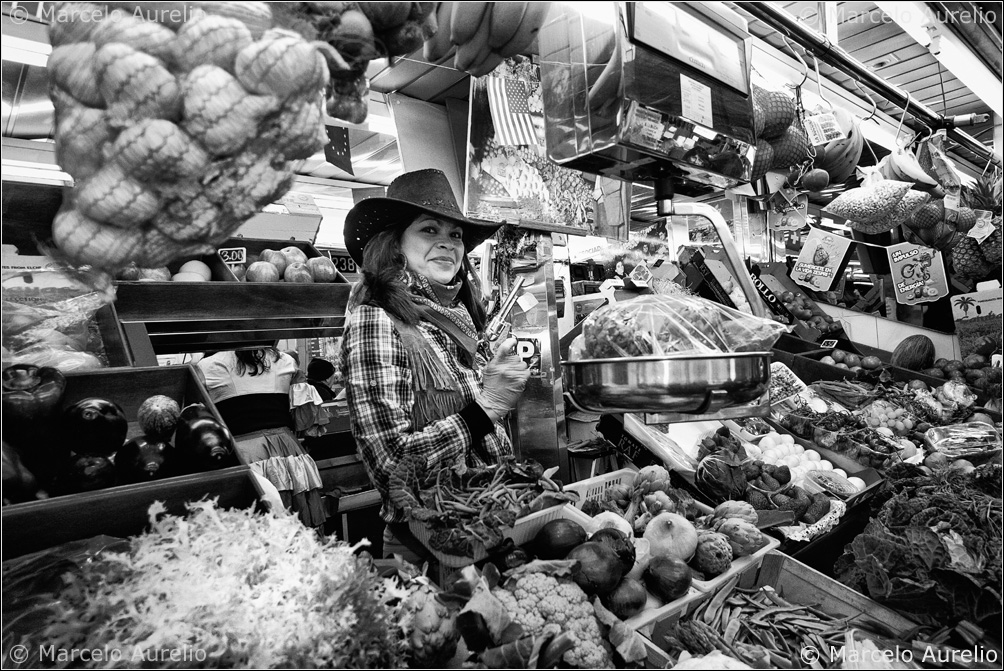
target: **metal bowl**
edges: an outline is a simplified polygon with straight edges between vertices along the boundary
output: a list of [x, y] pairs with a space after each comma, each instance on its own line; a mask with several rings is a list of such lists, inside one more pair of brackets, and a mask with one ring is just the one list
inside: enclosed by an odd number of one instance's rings
[[573, 401], [584, 410], [602, 414], [633, 412], [670, 412], [703, 414], [754, 401], [761, 397], [769, 387], [771, 355], [768, 351], [717, 355], [690, 355], [626, 358], [590, 359], [562, 363], [564, 384]]

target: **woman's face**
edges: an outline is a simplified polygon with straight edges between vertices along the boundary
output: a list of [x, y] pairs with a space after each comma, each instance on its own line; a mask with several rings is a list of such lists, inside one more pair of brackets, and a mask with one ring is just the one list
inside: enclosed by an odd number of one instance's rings
[[407, 261], [407, 267], [410, 271], [423, 275], [429, 279], [444, 284], [451, 283], [460, 269], [464, 250], [462, 227], [452, 222], [439, 220], [430, 215], [422, 214], [405, 230], [401, 242], [402, 251]]

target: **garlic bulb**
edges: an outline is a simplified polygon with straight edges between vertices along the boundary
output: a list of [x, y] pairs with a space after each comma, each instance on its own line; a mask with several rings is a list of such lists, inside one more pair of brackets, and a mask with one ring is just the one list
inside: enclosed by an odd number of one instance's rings
[[276, 146], [281, 147], [287, 160], [305, 159], [322, 150], [327, 141], [321, 105], [323, 101], [321, 95], [313, 98], [288, 103], [271, 126], [269, 137], [274, 139]]
[[57, 114], [55, 141], [55, 152], [57, 164], [79, 182], [89, 177], [99, 170], [103, 162], [102, 148], [111, 136], [106, 114], [104, 110], [77, 105], [59, 110]]
[[75, 194], [75, 204], [82, 214], [100, 223], [125, 228], [136, 226], [150, 220], [159, 210], [159, 199], [157, 195], [142, 184], [126, 174], [117, 163], [109, 163], [80, 185]]
[[110, 43], [121, 43], [169, 63], [173, 56], [173, 46], [176, 36], [172, 30], [154, 21], [147, 21], [132, 15], [123, 13], [121, 16], [113, 15], [100, 22], [93, 31], [91, 39], [99, 48]]
[[52, 228], [53, 240], [57, 247], [71, 260], [80, 265], [86, 264], [104, 268], [121, 268], [136, 258], [143, 240], [143, 229], [137, 228], [124, 229], [99, 223], [87, 217], [76, 209], [62, 209], [55, 217]]
[[99, 88], [110, 105], [114, 105], [114, 112], [120, 119], [131, 121], [140, 118], [160, 118], [172, 120], [178, 118], [181, 110], [181, 91], [178, 81], [157, 58], [120, 43], [109, 43], [97, 50], [95, 57]]
[[264, 117], [278, 110], [280, 103], [275, 97], [250, 95], [234, 77], [218, 66], [202, 65], [193, 70], [185, 80], [184, 95], [184, 118], [183, 127], [213, 155], [224, 156], [236, 153], [258, 133], [258, 125]]
[[237, 54], [235, 65], [235, 73], [239, 81], [250, 91], [261, 94], [272, 94], [285, 99], [291, 95], [322, 90], [329, 78], [328, 68], [324, 57], [311, 45], [298, 36], [291, 36], [285, 31], [270, 30], [266, 32], [261, 39], [246, 47]]
[[49, 41], [53, 48], [68, 44], [91, 41], [91, 35], [94, 30], [101, 22], [104, 12], [102, 7], [95, 4], [80, 2], [55, 3], [54, 12], [48, 26]]
[[252, 43], [254, 39], [247, 27], [240, 20], [200, 12], [196, 17], [189, 20], [179, 29], [174, 46], [174, 59], [182, 69], [189, 71], [203, 64], [216, 65], [230, 72], [234, 72], [234, 63], [238, 52]]
[[171, 181], [197, 177], [208, 166], [210, 159], [206, 152], [174, 123], [161, 119], [144, 119], [122, 131], [108, 151], [108, 160], [117, 162], [125, 173], [141, 181]]
[[96, 51], [94, 44], [87, 42], [78, 42], [54, 48], [48, 59], [47, 70], [51, 84], [61, 88], [81, 104], [96, 108], [105, 108], [105, 99], [98, 85], [93, 65]]

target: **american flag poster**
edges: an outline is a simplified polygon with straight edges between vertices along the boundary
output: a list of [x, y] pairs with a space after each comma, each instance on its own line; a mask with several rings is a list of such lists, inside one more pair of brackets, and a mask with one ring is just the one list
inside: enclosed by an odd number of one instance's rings
[[[558, 166], [548, 158], [545, 142], [545, 112], [542, 99], [539, 67], [530, 58], [518, 56], [506, 60], [489, 75], [471, 78], [464, 209], [469, 216], [483, 219], [542, 224], [549, 226], [591, 230], [600, 224], [607, 229], [618, 226], [626, 232], [627, 213], [623, 212], [598, 221], [597, 211], [605, 206], [597, 203], [596, 177]], [[618, 183], [611, 194], [604, 194], [611, 204], [620, 197], [624, 183]]]
[[498, 144], [503, 146], [516, 145], [536, 145], [538, 141], [530, 109], [528, 103], [529, 92], [523, 81], [493, 76], [489, 76], [487, 82], [489, 101], [492, 119]]

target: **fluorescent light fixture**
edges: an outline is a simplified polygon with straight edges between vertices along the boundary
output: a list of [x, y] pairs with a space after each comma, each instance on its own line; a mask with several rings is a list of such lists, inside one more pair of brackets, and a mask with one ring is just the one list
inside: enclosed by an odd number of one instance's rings
[[2, 45], [0, 45], [0, 54], [2, 60], [16, 62], [31, 66], [45, 67], [52, 50], [51, 45], [14, 36], [4, 35]]
[[34, 182], [71, 186], [75, 183], [71, 175], [62, 171], [56, 166], [41, 164], [28, 164], [18, 161], [11, 161], [3, 160], [2, 165], [2, 179], [11, 181]]

